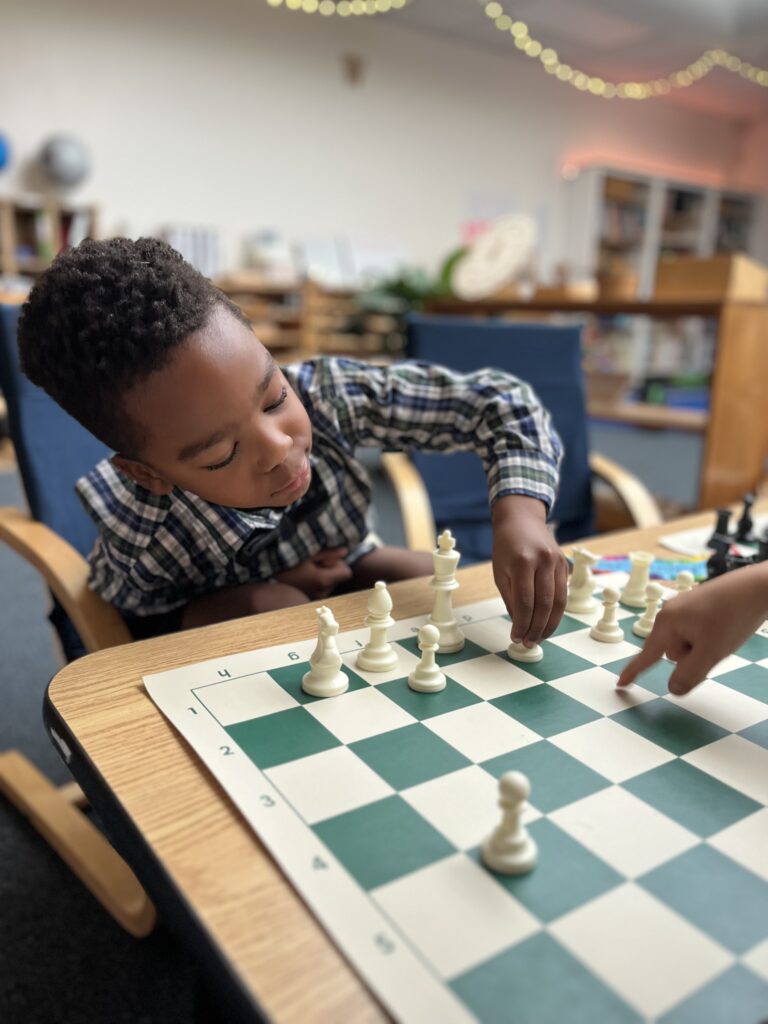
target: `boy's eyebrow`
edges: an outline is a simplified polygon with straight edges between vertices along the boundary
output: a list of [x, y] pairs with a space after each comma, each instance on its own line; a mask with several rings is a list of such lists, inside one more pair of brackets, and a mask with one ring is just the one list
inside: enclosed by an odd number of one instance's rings
[[[203, 452], [223, 440], [238, 427], [238, 423], [230, 423], [204, 440], [192, 443], [181, 449], [177, 457], [180, 462], [190, 461]], [[277, 369], [277, 365], [270, 354], [266, 371], [257, 388], [256, 397], [264, 393], [272, 380]]]

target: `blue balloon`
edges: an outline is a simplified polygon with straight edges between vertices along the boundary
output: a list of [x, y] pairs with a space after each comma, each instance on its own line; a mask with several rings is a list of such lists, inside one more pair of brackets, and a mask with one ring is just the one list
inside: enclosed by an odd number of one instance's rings
[[8, 141], [4, 135], [0, 134], [0, 170], [4, 169], [10, 161], [10, 147]]

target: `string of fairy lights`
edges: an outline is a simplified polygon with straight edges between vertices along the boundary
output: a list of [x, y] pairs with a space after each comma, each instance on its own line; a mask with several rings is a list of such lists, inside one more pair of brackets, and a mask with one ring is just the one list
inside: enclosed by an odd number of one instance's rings
[[[759, 67], [721, 48], [709, 49], [688, 65], [663, 76], [643, 81], [610, 81], [596, 75], [591, 75], [560, 60], [557, 51], [533, 37], [526, 23], [509, 15], [499, 0], [478, 0], [497, 29], [508, 36], [516, 48], [528, 57], [539, 61], [546, 73], [578, 90], [608, 100], [613, 99], [644, 100], [666, 95], [674, 90], [686, 88], [705, 77], [717, 67], [735, 74], [759, 86], [768, 87], [768, 68]], [[267, 0], [268, 6], [311, 14], [345, 17], [382, 14], [403, 9], [411, 0]]]

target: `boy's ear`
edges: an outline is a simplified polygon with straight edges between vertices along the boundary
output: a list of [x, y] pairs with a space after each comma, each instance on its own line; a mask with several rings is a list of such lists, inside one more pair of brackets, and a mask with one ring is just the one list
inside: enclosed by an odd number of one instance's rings
[[119, 469], [140, 485], [156, 496], [168, 495], [172, 492], [174, 485], [163, 477], [157, 474], [153, 469], [143, 462], [126, 457], [119, 454], [114, 454], [110, 461]]

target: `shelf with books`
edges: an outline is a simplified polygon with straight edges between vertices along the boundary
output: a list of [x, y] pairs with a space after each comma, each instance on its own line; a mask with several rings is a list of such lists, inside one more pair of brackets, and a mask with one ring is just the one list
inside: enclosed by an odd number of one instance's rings
[[63, 247], [80, 243], [85, 237], [98, 237], [96, 206], [77, 205], [46, 198], [24, 197], [0, 197], [0, 274], [11, 275], [20, 274], [33, 277], [41, 273]]

